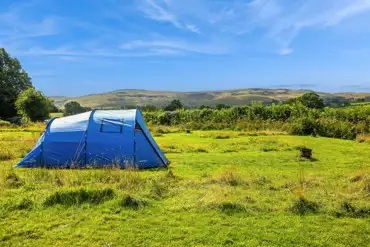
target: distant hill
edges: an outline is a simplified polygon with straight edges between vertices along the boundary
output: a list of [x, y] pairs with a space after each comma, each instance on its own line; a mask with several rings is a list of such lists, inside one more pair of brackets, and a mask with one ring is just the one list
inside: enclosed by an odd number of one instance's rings
[[[178, 98], [186, 107], [197, 107], [201, 105], [206, 105], [213, 106], [220, 103], [228, 105], [243, 105], [252, 103], [254, 101], [260, 101], [264, 103], [271, 103], [277, 101], [285, 101], [291, 98], [297, 97], [310, 90], [273, 89], [263, 89], [257, 88], [255, 89], [242, 89], [234, 90], [212, 91], [185, 92], [165, 91], [133, 90], [118, 90], [110, 92], [76, 97], [71, 97], [57, 96], [51, 97], [55, 102], [58, 107], [62, 107], [69, 101], [78, 101], [81, 105], [96, 108], [103, 108], [107, 109], [112, 108], [118, 108], [135, 105], [140, 106], [150, 104], [158, 107], [162, 107], [166, 105], [171, 101]], [[326, 99], [343, 97], [349, 99], [349, 98], [353, 99], [366, 97], [370, 97], [370, 93], [341, 93], [335, 94], [323, 93], [319, 93], [321, 97]]]

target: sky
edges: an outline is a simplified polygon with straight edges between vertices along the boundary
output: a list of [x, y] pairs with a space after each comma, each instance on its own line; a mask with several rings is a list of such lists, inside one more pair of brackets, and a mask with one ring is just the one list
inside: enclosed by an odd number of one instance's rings
[[247, 88], [279, 88], [306, 89], [329, 92], [370, 92], [370, 0], [77, 0], [0, 0], [0, 47], [4, 47], [12, 56], [17, 57], [32, 78], [35, 87], [50, 96], [76, 96], [122, 89], [169, 90], [178, 91], [218, 90]]

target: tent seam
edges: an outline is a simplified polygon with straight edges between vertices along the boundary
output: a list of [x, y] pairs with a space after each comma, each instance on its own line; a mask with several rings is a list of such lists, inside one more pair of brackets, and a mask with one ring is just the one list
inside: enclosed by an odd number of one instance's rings
[[51, 125], [54, 120], [58, 118], [57, 117], [53, 117], [48, 123], [45, 129], [43, 134], [44, 136], [44, 138], [41, 144], [41, 152], [40, 163], [42, 167], [44, 152], [44, 143], [47, 137], [46, 133], [51, 130], [50, 129]]
[[86, 129], [84, 144], [84, 161], [86, 167], [87, 164], [87, 142], [88, 132], [90, 124], [90, 122], [93, 116], [97, 110], [98, 109], [93, 109], [90, 114], [88, 122]]

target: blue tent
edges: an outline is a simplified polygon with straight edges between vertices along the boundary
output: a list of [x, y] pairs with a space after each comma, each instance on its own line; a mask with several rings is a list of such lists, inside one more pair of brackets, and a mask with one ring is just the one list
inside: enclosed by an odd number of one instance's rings
[[54, 118], [50, 120], [43, 134], [33, 149], [16, 167], [56, 167], [60, 168], [75, 167], [99, 167], [116, 165], [123, 168], [127, 166], [140, 168], [159, 167], [168, 166], [168, 161], [152, 137], [144, 122], [142, 114], [139, 110], [93, 110], [93, 111], [71, 116], [59, 118]]

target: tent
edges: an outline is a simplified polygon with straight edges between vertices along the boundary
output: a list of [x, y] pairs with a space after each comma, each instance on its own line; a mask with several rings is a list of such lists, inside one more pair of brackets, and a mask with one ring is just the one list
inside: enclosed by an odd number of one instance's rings
[[16, 165], [16, 167], [53, 167], [58, 168], [81, 167], [90, 167], [119, 166], [123, 168], [127, 166], [139, 168], [162, 167], [168, 165], [168, 161], [152, 137], [144, 122], [142, 114], [139, 110], [93, 110], [93, 111], [71, 116], [59, 118], [54, 118], [48, 122], [47, 127], [35, 146], [25, 158]]

